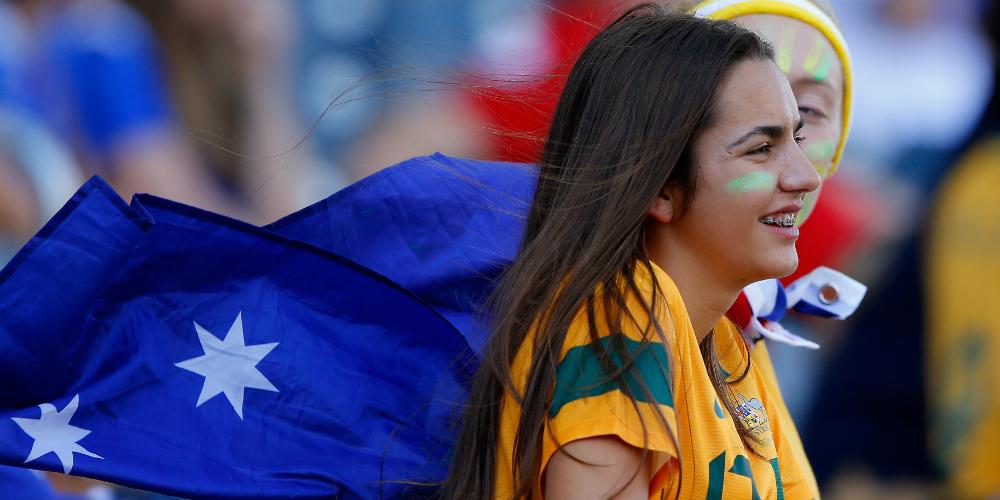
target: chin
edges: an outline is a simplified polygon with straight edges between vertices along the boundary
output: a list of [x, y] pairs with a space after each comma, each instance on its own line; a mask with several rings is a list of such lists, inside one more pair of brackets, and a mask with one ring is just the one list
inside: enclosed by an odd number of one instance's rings
[[782, 278], [790, 275], [795, 272], [798, 266], [799, 262], [798, 258], [797, 253], [793, 253], [793, 254], [785, 263], [780, 269], [775, 277], [778, 278]]
[[790, 255], [785, 255], [777, 257], [766, 264], [763, 268], [761, 274], [763, 277], [759, 279], [782, 278], [790, 275], [796, 271], [799, 262], [797, 254], [793, 249]]

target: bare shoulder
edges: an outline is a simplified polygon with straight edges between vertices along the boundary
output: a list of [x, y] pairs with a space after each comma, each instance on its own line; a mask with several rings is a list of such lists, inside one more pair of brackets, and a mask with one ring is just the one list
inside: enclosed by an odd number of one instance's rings
[[546, 468], [543, 479], [546, 499], [568, 499], [611, 498], [626, 499], [644, 499], [648, 497], [649, 473], [643, 462], [649, 459], [649, 454], [644, 455], [642, 450], [626, 443], [615, 436], [598, 436], [574, 441], [566, 444], [553, 455]]

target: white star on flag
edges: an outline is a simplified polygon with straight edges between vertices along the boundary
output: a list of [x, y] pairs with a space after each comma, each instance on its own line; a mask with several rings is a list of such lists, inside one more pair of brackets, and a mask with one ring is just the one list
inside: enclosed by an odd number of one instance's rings
[[273, 343], [245, 346], [242, 317], [240, 312], [222, 341], [196, 322], [193, 322], [205, 355], [176, 363], [177, 367], [205, 376], [204, 384], [195, 407], [199, 407], [205, 402], [223, 392], [239, 417], [243, 420], [243, 409], [244, 389], [248, 388], [279, 392], [277, 388], [255, 367], [278, 343]]
[[62, 463], [65, 474], [69, 474], [72, 469], [74, 461], [73, 453], [79, 453], [95, 458], [102, 459], [104, 458], [87, 450], [76, 442], [88, 435], [91, 431], [69, 424], [78, 407], [79, 401], [78, 393], [66, 406], [62, 411], [58, 411], [53, 404], [46, 403], [39, 405], [41, 416], [37, 419], [10, 417], [18, 426], [34, 440], [33, 444], [25, 463], [32, 461], [50, 452], [54, 452]]

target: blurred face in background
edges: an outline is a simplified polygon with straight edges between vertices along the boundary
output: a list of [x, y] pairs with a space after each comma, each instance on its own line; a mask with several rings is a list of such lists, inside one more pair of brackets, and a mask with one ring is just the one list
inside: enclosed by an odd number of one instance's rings
[[[788, 79], [796, 99], [800, 114], [805, 123], [801, 133], [804, 138], [801, 147], [823, 181], [829, 176], [835, 151], [842, 135], [843, 109], [843, 71], [841, 62], [832, 45], [819, 30], [801, 21], [782, 16], [767, 14], [756, 14], [734, 18], [735, 22], [756, 32], [773, 45], [778, 66]], [[796, 225], [801, 225], [811, 212], [821, 191], [817, 189], [807, 195]]]

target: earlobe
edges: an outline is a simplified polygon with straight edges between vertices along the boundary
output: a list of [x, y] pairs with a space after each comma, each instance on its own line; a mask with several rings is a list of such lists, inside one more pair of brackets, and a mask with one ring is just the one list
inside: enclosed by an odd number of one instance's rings
[[647, 214], [654, 219], [662, 224], [667, 224], [672, 220], [674, 212], [674, 199], [665, 189], [655, 198], [648, 209]]

